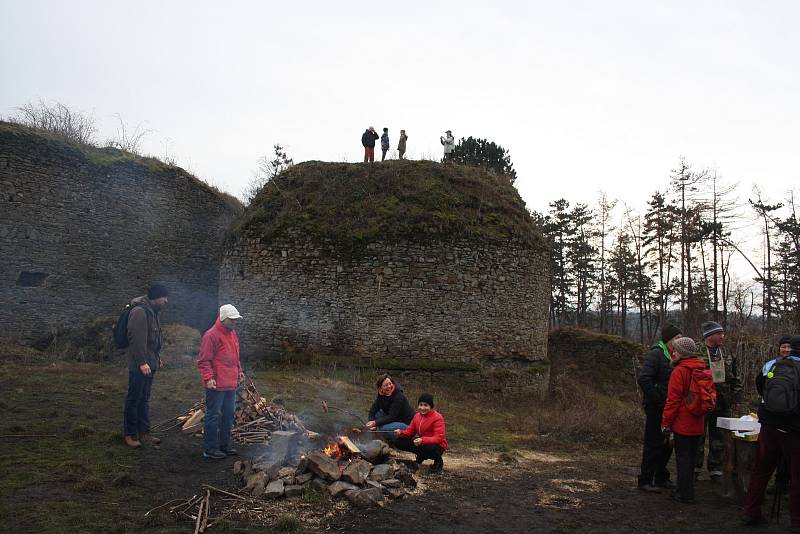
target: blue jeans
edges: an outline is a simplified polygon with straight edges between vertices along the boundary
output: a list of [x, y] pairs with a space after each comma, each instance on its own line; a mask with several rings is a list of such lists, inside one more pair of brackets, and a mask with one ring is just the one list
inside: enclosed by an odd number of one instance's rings
[[204, 419], [204, 432], [203, 445], [205, 450], [228, 450], [230, 446], [230, 440], [235, 411], [236, 390], [221, 391], [206, 389], [205, 394], [206, 411]]
[[127, 436], [136, 436], [144, 433], [148, 433], [150, 429], [149, 404], [153, 379], [153, 375], [147, 376], [138, 371], [129, 371], [129, 381], [128, 390], [124, 406], [124, 417], [123, 421], [124, 433]]
[[[396, 438], [395, 437], [394, 430], [404, 430], [408, 428], [408, 425], [402, 422], [397, 421], [395, 422], [391, 422], [381, 426], [376, 429], [383, 432], [382, 436], [390, 441], [394, 442]], [[378, 410], [375, 415], [373, 419], [378, 419], [387, 415], [381, 410]]]

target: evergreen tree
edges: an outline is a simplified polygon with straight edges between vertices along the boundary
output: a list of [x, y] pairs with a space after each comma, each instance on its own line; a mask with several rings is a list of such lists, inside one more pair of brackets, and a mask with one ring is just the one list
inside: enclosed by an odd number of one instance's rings
[[457, 143], [451, 156], [453, 161], [466, 165], [481, 167], [495, 173], [507, 176], [513, 184], [517, 177], [516, 172], [513, 167], [508, 151], [501, 146], [485, 139], [475, 138], [471, 137], [463, 138]]

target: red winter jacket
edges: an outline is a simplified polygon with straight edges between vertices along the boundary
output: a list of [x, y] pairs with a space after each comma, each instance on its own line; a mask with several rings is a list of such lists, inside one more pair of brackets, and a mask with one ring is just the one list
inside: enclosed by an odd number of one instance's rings
[[241, 371], [239, 342], [237, 333], [233, 330], [226, 327], [217, 319], [215, 323], [203, 336], [197, 361], [197, 366], [201, 374], [204, 386], [212, 377], [216, 382], [216, 390], [235, 390], [238, 386]]
[[693, 369], [705, 369], [705, 363], [701, 358], [691, 357], [678, 360], [671, 374], [668, 386], [667, 398], [662, 415], [662, 427], [671, 429], [672, 431], [685, 436], [700, 436], [704, 434], [704, 415], [692, 415], [688, 410], [685, 400], [688, 394]]
[[435, 410], [431, 409], [424, 417], [420, 412], [416, 413], [407, 429], [398, 434], [400, 438], [410, 438], [414, 436], [419, 436], [422, 440], [422, 445], [439, 445], [442, 449], [447, 450], [448, 446], [446, 438], [446, 429], [443, 416]]

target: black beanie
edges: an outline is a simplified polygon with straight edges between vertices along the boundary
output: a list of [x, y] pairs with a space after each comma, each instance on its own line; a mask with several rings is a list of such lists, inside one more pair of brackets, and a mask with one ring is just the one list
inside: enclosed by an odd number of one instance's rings
[[433, 396], [428, 393], [424, 393], [419, 396], [418, 400], [418, 404], [421, 403], [425, 403], [429, 405], [432, 409], [434, 407], [434, 403]]
[[676, 336], [681, 335], [681, 330], [677, 326], [670, 324], [666, 324], [662, 329], [661, 336], [661, 340], [665, 343], [672, 339]]
[[792, 336], [788, 335], [784, 335], [779, 338], [778, 344], [778, 348], [779, 348], [784, 344], [790, 344], [791, 346], [791, 340]]
[[169, 293], [166, 287], [162, 284], [155, 283], [148, 289], [147, 296], [148, 300], [154, 300], [163, 297], [167, 297]]

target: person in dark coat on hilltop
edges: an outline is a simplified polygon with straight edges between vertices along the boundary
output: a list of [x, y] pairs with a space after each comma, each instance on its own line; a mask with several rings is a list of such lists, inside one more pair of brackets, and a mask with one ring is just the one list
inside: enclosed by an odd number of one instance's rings
[[127, 355], [129, 382], [124, 411], [124, 441], [129, 447], [138, 448], [142, 446], [142, 442], [156, 446], [162, 440], [150, 434], [149, 404], [154, 377], [160, 366], [160, 353], [162, 342], [159, 315], [161, 310], [168, 302], [168, 289], [162, 285], [154, 283], [149, 289], [146, 296], [137, 297], [131, 301], [127, 327], [128, 340]]
[[397, 149], [398, 151], [398, 155], [399, 159], [403, 160], [406, 152], [407, 141], [408, 137], [405, 130], [400, 129], [400, 135]]
[[365, 151], [364, 162], [374, 162], [374, 149], [376, 140], [380, 137], [378, 135], [375, 131], [374, 127], [370, 126], [362, 135], [361, 141]]
[[381, 137], [381, 141], [382, 157], [381, 161], [385, 161], [386, 155], [390, 147], [390, 142], [388, 132], [388, 128], [383, 128], [383, 133]]
[[717, 427], [717, 417], [733, 417], [739, 402], [742, 388], [738, 368], [738, 363], [734, 356], [723, 348], [725, 333], [721, 324], [711, 321], [702, 324], [703, 342], [698, 344], [698, 352], [712, 373], [717, 394], [717, 404], [715, 410], [706, 416], [706, 430], [701, 438], [696, 452], [695, 471], [695, 477], [699, 476], [703, 466], [705, 441], [707, 434], [708, 444], [707, 467], [711, 481], [720, 481], [722, 474], [722, 468], [725, 462], [726, 449], [722, 430]]
[[659, 493], [661, 488], [674, 488], [667, 466], [673, 450], [661, 430], [661, 418], [667, 395], [667, 389], [675, 358], [671, 343], [681, 336], [680, 328], [669, 324], [662, 327], [661, 340], [646, 353], [643, 365], [639, 373], [638, 382], [643, 394], [643, 406], [646, 418], [641, 468], [638, 480], [638, 488], [646, 492]]
[[[683, 337], [673, 340], [673, 349], [679, 358], [676, 362], [669, 381], [666, 402], [664, 407], [661, 426], [664, 433], [671, 431], [674, 437], [676, 453], [677, 481], [677, 490], [672, 496], [678, 503], [695, 504], [694, 485], [694, 464], [695, 452], [700, 437], [703, 433], [705, 416], [701, 414], [697, 415], [691, 412], [687, 399], [695, 370], [707, 373], [705, 364], [698, 356], [696, 343], [690, 338]], [[711, 388], [711, 377], [708, 375], [708, 383]]]
[[227, 304], [220, 307], [218, 318], [213, 326], [203, 335], [198, 356], [197, 363], [205, 389], [206, 413], [204, 419], [204, 432], [203, 436], [204, 458], [222, 459], [239, 453], [230, 444], [231, 433], [235, 412], [236, 390], [245, 377], [241, 367], [239, 339], [235, 329], [238, 322], [242, 317], [233, 305]]
[[761, 427], [758, 439], [758, 450], [743, 508], [743, 517], [745, 525], [755, 525], [765, 522], [761, 510], [767, 484], [781, 457], [787, 460], [790, 480], [789, 498], [790, 530], [794, 532], [800, 532], [800, 407], [797, 403], [800, 398], [800, 336], [792, 336], [790, 343], [790, 354], [784, 358], [778, 358], [768, 361], [756, 379], [756, 387], [762, 399], [758, 409], [758, 416]]
[[414, 416], [414, 411], [410, 405], [401, 387], [387, 374], [383, 374], [376, 380], [377, 396], [369, 411], [366, 427], [373, 431], [383, 431], [389, 440], [394, 440], [394, 430], [405, 430]]

